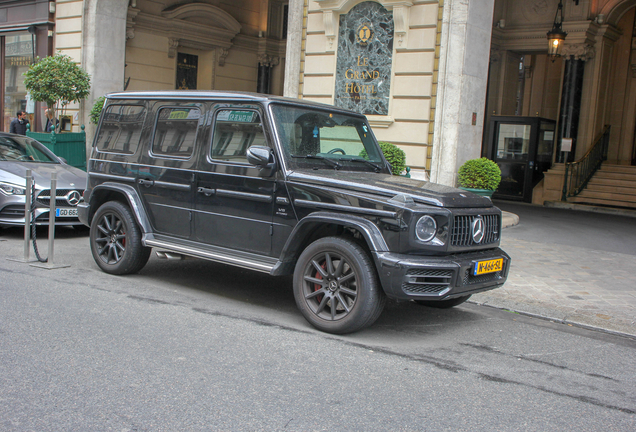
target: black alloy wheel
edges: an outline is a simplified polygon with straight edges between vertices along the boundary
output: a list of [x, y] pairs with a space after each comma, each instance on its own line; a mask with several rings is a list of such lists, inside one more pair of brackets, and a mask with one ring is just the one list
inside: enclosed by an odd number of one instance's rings
[[385, 296], [379, 283], [372, 260], [364, 250], [354, 242], [344, 238], [328, 237], [316, 241], [307, 247], [298, 260], [294, 276], [294, 293], [297, 305], [307, 320], [318, 329], [331, 333], [342, 334], [359, 330], [372, 324], [379, 316], [385, 304]]
[[92, 254], [99, 267], [107, 273], [119, 275], [134, 273], [138, 272], [147, 262], [150, 256], [151, 248], [144, 247], [141, 242], [141, 231], [128, 207], [120, 202], [110, 201], [101, 206], [96, 213], [92, 221], [90, 231], [90, 241]]

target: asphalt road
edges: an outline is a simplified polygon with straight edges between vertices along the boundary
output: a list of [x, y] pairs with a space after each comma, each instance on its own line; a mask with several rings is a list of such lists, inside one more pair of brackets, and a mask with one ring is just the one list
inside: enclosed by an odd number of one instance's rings
[[[424, 308], [413, 303], [390, 302], [375, 326], [353, 335], [335, 336], [318, 332], [308, 325], [294, 306], [290, 278], [278, 278], [197, 260], [161, 261], [155, 258], [136, 276], [116, 277], [102, 273], [91, 258], [86, 235], [69, 230], [61, 230], [55, 246], [57, 261], [72, 264], [69, 269], [47, 270], [4, 259], [22, 256], [21, 231], [1, 231], [0, 237], [0, 431], [77, 431], [318, 430], [543, 431], [547, 430], [606, 431], [636, 431], [636, 344], [634, 340], [527, 317], [469, 303], [448, 311]], [[46, 253], [46, 243], [40, 242], [40, 249]]]

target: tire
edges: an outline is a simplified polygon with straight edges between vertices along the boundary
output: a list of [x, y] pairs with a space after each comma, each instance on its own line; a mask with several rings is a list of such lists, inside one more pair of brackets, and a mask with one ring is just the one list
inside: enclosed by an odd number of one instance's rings
[[448, 309], [461, 304], [468, 300], [472, 295], [466, 295], [468, 296], [457, 297], [452, 299], [437, 301], [429, 300], [431, 301], [425, 300], [414, 300], [417, 304], [429, 307], [441, 309]]
[[384, 308], [386, 298], [378, 280], [377, 274], [372, 260], [362, 247], [347, 239], [335, 237], [326, 237], [313, 242], [302, 252], [295, 267], [293, 289], [297, 305], [303, 315], [313, 326], [322, 331], [335, 334], [351, 333], [369, 326], [375, 322]]
[[101, 206], [93, 217], [90, 229], [90, 239], [91, 251], [96, 262], [103, 271], [110, 274], [119, 275], [136, 273], [144, 267], [150, 257], [151, 249], [142, 245], [141, 240], [141, 231], [129, 207], [117, 201], [109, 201]]

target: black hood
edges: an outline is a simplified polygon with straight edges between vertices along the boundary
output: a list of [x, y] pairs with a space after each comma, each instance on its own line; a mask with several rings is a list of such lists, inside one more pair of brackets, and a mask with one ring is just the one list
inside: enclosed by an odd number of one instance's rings
[[405, 194], [411, 196], [416, 202], [441, 207], [453, 208], [466, 207], [479, 207], [484, 208], [493, 206], [490, 199], [459, 189], [430, 182], [386, 174], [365, 172], [354, 172], [330, 170], [321, 170], [319, 171], [295, 171], [289, 174], [289, 180], [295, 182], [308, 184], [308, 185], [342, 189], [344, 193], [351, 191], [377, 195], [389, 198], [399, 194]]

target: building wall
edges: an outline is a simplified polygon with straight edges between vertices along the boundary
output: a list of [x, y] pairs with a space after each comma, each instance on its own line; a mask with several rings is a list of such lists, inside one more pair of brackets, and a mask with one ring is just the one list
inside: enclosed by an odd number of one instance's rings
[[[56, 3], [54, 40], [54, 52], [64, 54], [70, 56], [80, 67], [84, 67], [82, 64], [82, 45], [83, 41], [82, 36], [83, 16], [84, 0], [57, 0]], [[68, 104], [63, 114], [71, 116], [73, 123], [72, 132], [79, 132], [82, 124], [85, 124], [85, 120], [80, 116], [80, 107], [82, 102]], [[57, 112], [58, 117], [63, 113]]]
[[[369, 115], [369, 119], [378, 140], [394, 143], [405, 151], [408, 165], [415, 170], [431, 170], [431, 142], [434, 111], [436, 72], [436, 53], [441, 6], [438, 1], [416, 0], [404, 9], [396, 12], [397, 2], [379, 0], [387, 10], [393, 11], [396, 24], [394, 43], [389, 112], [387, 116]], [[318, 1], [308, 0], [305, 25], [306, 35], [303, 45], [299, 97], [318, 102], [333, 104], [335, 97], [337, 48], [338, 44], [338, 16], [346, 13], [361, 1]], [[405, 24], [401, 27], [395, 17], [397, 12]]]

